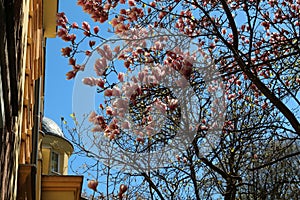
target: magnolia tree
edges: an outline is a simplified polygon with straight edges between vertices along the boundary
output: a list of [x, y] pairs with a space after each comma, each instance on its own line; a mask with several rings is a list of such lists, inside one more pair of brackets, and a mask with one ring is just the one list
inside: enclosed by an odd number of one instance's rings
[[[80, 78], [84, 84], [97, 88], [100, 97], [99, 106], [82, 120], [73, 117], [77, 127], [68, 129], [78, 150], [78, 155], [88, 156], [91, 161], [85, 164], [85, 171], [92, 174], [98, 174], [88, 186], [104, 198], [151, 199], [214, 199], [218, 198], [231, 199], [239, 198], [260, 199], [272, 198], [291, 199], [293, 193], [299, 194], [299, 175], [297, 171], [285, 169], [287, 165], [296, 168], [299, 157], [299, 138], [300, 134], [299, 107], [300, 70], [299, 65], [299, 23], [300, 1], [277, 0], [261, 1], [214, 1], [178, 0], [174, 1], [106, 0], [78, 0], [78, 4], [92, 17], [96, 24], [69, 22], [64, 13], [58, 13], [57, 20], [59, 27], [58, 36], [68, 43], [68, 47], [62, 48], [62, 55], [68, 58], [72, 69], [67, 75], [67, 79]], [[97, 188], [97, 184], [103, 180], [105, 182], [103, 195]], [[84, 107], [86, 101], [82, 101], [74, 106]], [[112, 36], [105, 38], [106, 32], [102, 29], [107, 29]], [[87, 59], [81, 60], [80, 54], [86, 55]], [[81, 92], [76, 86], [74, 92]], [[276, 172], [273, 167], [280, 169]]]

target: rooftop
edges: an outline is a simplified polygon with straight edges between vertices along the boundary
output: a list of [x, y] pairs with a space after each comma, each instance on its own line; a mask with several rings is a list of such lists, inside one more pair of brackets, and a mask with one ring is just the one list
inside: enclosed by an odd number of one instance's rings
[[43, 117], [42, 124], [42, 131], [46, 134], [50, 135], [54, 135], [59, 136], [64, 138], [64, 136], [63, 132], [62, 132], [60, 127], [52, 120], [46, 117]]

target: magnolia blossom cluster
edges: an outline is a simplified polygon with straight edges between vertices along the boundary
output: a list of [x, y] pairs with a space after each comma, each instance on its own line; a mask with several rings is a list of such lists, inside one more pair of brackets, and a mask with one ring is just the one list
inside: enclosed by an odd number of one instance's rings
[[164, 62], [166, 65], [171, 67], [177, 71], [178, 71], [188, 80], [192, 74], [193, 70], [193, 63], [197, 62], [196, 61], [196, 54], [192, 55], [191, 56], [189, 52], [182, 53], [182, 55], [172, 52], [169, 52], [168, 51], [166, 60]]
[[[97, 78], [91, 77], [87, 77], [83, 81], [86, 85], [102, 87], [105, 96], [111, 98], [111, 106], [107, 107], [106, 114], [113, 116], [117, 116], [124, 117], [129, 102], [134, 101], [136, 97], [143, 93], [142, 89], [143, 85], [159, 84], [166, 75], [169, 75], [170, 69], [174, 69], [184, 77], [178, 79], [176, 84], [184, 87], [185, 80], [192, 79], [194, 66], [197, 55], [189, 52], [183, 52], [177, 47], [167, 52], [162, 65], [157, 63], [156, 57], [165, 49], [168, 44], [168, 37], [162, 36], [156, 38], [152, 31], [152, 27], [151, 23], [147, 28], [141, 28], [137, 26], [133, 29], [130, 24], [137, 21], [145, 16], [144, 10], [134, 1], [116, 1], [113, 5], [107, 2], [97, 1], [78, 1], [85, 11], [92, 15], [92, 18], [96, 21], [104, 22], [108, 20], [108, 14], [110, 10], [116, 8], [118, 4], [128, 3], [129, 9], [120, 9], [118, 14], [109, 21], [115, 32], [128, 45], [125, 49], [117, 45], [113, 50], [108, 44], [94, 48], [99, 53], [100, 58], [96, 60], [94, 68]], [[266, 79], [270, 78], [272, 72], [260, 62], [266, 62], [279, 54], [278, 48], [281, 42], [285, 42], [289, 32], [286, 28], [282, 28], [281, 31], [274, 31], [271, 26], [271, 17], [275, 24], [289, 19], [299, 11], [299, 5], [289, 2], [285, 2], [284, 7], [290, 6], [290, 13], [285, 12], [281, 9], [276, 7], [277, 1], [268, 1], [269, 6], [276, 8], [274, 16], [270, 16], [269, 12], [264, 13], [262, 16], [261, 26], [267, 31], [266, 37], [262, 37], [253, 42], [253, 46], [256, 50], [251, 60], [252, 64], [256, 64], [260, 67], [253, 68], [253, 72]], [[194, 13], [188, 9], [180, 12], [179, 16], [176, 20], [175, 27], [181, 32], [188, 36], [193, 36], [201, 35], [201, 28], [209, 29], [213, 25], [219, 26], [224, 19], [220, 18], [204, 16], [196, 18]], [[226, 92], [225, 94], [228, 101], [233, 101], [239, 99], [252, 100], [241, 90], [232, 90], [230, 85], [234, 83], [237, 87], [241, 87], [241, 82], [248, 79], [247, 75], [243, 72], [243, 77], [232, 77], [227, 79], [228, 83], [225, 88]], [[127, 72], [117, 72], [117, 76], [121, 86], [114, 85], [112, 88], [105, 80], [110, 68], [109, 63], [116, 59], [123, 60]], [[68, 26], [69, 22], [63, 12], [58, 15], [58, 24], [62, 27], [57, 34], [64, 40], [74, 43], [77, 36], [69, 33]], [[250, 28], [247, 24], [242, 24], [236, 29], [240, 32], [238, 38], [243, 45], [249, 44], [248, 33]], [[229, 44], [233, 44], [237, 39], [235, 34], [227, 27], [213, 30], [228, 38]], [[99, 32], [99, 27], [94, 27], [94, 32], [91, 31], [91, 27], [87, 22], [83, 22], [81, 28], [86, 36], [91, 37]], [[165, 112], [173, 106], [159, 100], [155, 100], [153, 103], [158, 110]], [[73, 78], [82, 67], [77, 65], [74, 59], [70, 58], [70, 63], [74, 69], [68, 73], [68, 78]], [[125, 81], [124, 78], [135, 71], [134, 67], [136, 63], [142, 63], [147, 65], [143, 69], [138, 71], [136, 75], [131, 76], [130, 80]], [[238, 67], [237, 63], [229, 60], [222, 59], [219, 63], [229, 68], [234, 69]], [[230, 9], [235, 10], [241, 8], [245, 9], [245, 5], [240, 4], [238, 1], [229, 1]], [[209, 50], [214, 50], [217, 45], [225, 41], [212, 37], [212, 43], [208, 44]], [[75, 50], [71, 47], [62, 48], [62, 55], [70, 57]], [[195, 8], [210, 4], [215, 5], [216, 1], [193, 2]], [[152, 11], [158, 9], [162, 2], [154, 1], [147, 5]], [[257, 104], [260, 94], [256, 86], [253, 83], [250, 87], [257, 98], [253, 101]], [[268, 51], [261, 50], [266, 43], [270, 43], [273, 47]], [[162, 10], [157, 17], [162, 20], [168, 13]], [[96, 41], [90, 40], [88, 45], [93, 48]], [[143, 40], [142, 37], [149, 37], [149, 35], [153, 36], [153, 40]], [[73, 23], [71, 27], [76, 29], [80, 28], [77, 23]], [[200, 41], [199, 46], [201, 47], [206, 45], [204, 41]], [[211, 92], [216, 91], [213, 87], [208, 87]], [[268, 105], [264, 102], [262, 106], [265, 109]], [[112, 125], [107, 133], [113, 132]], [[291, 49], [287, 48], [283, 50], [288, 53]], [[173, 11], [171, 3], [168, 11]], [[91, 51], [87, 51], [86, 55], [91, 55]], [[298, 26], [297, 21], [293, 25]], [[287, 80], [286, 85], [291, 84]]]
[[[152, 136], [160, 127], [161, 122], [158, 115], [166, 116], [177, 112], [182, 104], [188, 108], [182, 112], [194, 120], [190, 104], [195, 103], [200, 113], [195, 123], [189, 123], [189, 132], [207, 133], [212, 127], [221, 135], [212, 135], [207, 145], [214, 148], [213, 142], [217, 143], [218, 139], [230, 140], [236, 136], [237, 130], [246, 130], [248, 125], [241, 122], [244, 116], [252, 118], [268, 115], [272, 117], [274, 105], [279, 108], [282, 115], [292, 122], [293, 113], [289, 113], [289, 105], [280, 104], [284, 100], [291, 97], [298, 101], [294, 94], [299, 88], [300, 80], [298, 62], [300, 19], [299, 21], [300, 0], [276, 0], [256, 1], [224, 0], [220, 1], [212, 0], [193, 1], [179, 0], [169, 1], [153, 0], [146, 2], [135, 0], [95, 0], [91, 1], [83, 0], [77, 0], [78, 4], [97, 22], [103, 23], [107, 22], [119, 39], [112, 38], [112, 41], [123, 41], [125, 45], [107, 44], [98, 26], [93, 27], [87, 22], [77, 23], [69, 23], [63, 12], [58, 14], [57, 22], [60, 27], [57, 35], [70, 45], [61, 49], [62, 56], [68, 57], [72, 70], [66, 74], [68, 79], [74, 78], [77, 72], [84, 69], [84, 65], [78, 65], [75, 56], [83, 51], [88, 57], [98, 52], [99, 56], [94, 66], [95, 77], [87, 77], [83, 79], [83, 83], [100, 89], [105, 98], [104, 105], [100, 105], [101, 113], [91, 112], [89, 119], [94, 125], [93, 131], [102, 133], [111, 140], [121, 137], [124, 131], [134, 135], [136, 139], [135, 144], [148, 143], [147, 137]], [[172, 41], [168, 40], [167, 32], [158, 36], [152, 28], [165, 27], [196, 41], [198, 49], [197, 53], [180, 49], [178, 44], [171, 47]], [[165, 91], [156, 96], [151, 98], [155, 89], [160, 89], [161, 83], [167, 83], [174, 88], [185, 88], [190, 84], [192, 88], [201, 98], [189, 99], [190, 101], [182, 102]], [[207, 72], [202, 73], [198, 66], [199, 54], [204, 58], [208, 55], [214, 57], [217, 70], [221, 73], [220, 77], [212, 76]], [[213, 79], [222, 78], [222, 83], [202, 84], [201, 76]], [[176, 159], [181, 162], [188, 163], [191, 159], [177, 154]], [[127, 189], [127, 185], [121, 185], [118, 197], [122, 198]], [[76, 36], [71, 30], [82, 31], [83, 39]], [[77, 47], [86, 41], [88, 50], [82, 50]], [[96, 191], [97, 182], [90, 182], [89, 187]], [[299, 123], [290, 123], [297, 132]], [[225, 118], [224, 106], [228, 114], [225, 120], [213, 120]], [[233, 154], [236, 148], [228, 148]], [[241, 139], [238, 145], [243, 144]]]
[[[120, 127], [123, 131], [130, 129], [135, 122], [130, 122], [130, 119], [127, 120], [129, 113], [128, 113], [130, 104], [134, 107], [138, 102], [138, 97], [140, 96], [147, 95], [147, 87], [152, 87], [158, 84], [158, 80], [155, 78], [162, 79], [161, 74], [158, 74], [159, 69], [157, 65], [153, 71], [155, 75], [151, 75], [148, 68], [146, 68], [140, 72], [139, 72], [137, 76], [132, 76], [131, 80], [127, 81], [123, 80], [123, 74], [119, 73], [119, 80], [123, 81], [121, 84], [105, 89], [103, 94], [107, 98], [110, 104], [104, 108], [105, 114], [104, 116], [98, 115], [93, 111], [90, 115], [90, 121], [96, 125], [93, 129], [94, 132], [104, 132], [104, 135], [112, 139], [113, 139], [120, 134]], [[141, 138], [147, 136], [151, 136], [156, 128], [156, 124], [153, 120], [154, 116], [152, 115], [160, 114], [164, 115], [166, 112], [174, 110], [178, 107], [178, 100], [170, 97], [166, 96], [164, 100], [157, 98], [153, 99], [151, 103], [143, 108], [143, 113], [149, 113], [149, 115], [143, 116], [142, 123], [145, 133], [139, 130], [138, 129], [134, 131], [137, 136], [137, 140], [142, 141]], [[83, 83], [94, 86], [99, 86], [99, 81], [103, 80], [100, 78], [97, 79], [90, 77], [83, 79]], [[111, 120], [108, 124], [106, 119], [105, 121], [105, 116], [110, 118]]]
[[[197, 61], [199, 58], [199, 52], [195, 51], [188, 51], [181, 48], [175, 44], [174, 47], [169, 47], [170, 43], [167, 32], [156, 32], [151, 28], [148, 30], [144, 28], [142, 29], [133, 29], [127, 32], [119, 33], [120, 38], [124, 41], [125, 45], [111, 47], [107, 44], [99, 46], [95, 49], [99, 56], [94, 65], [94, 71], [98, 78], [90, 77], [83, 78], [83, 83], [92, 86], [97, 86], [103, 89], [103, 94], [106, 99], [106, 106], [101, 109], [105, 112], [101, 115], [97, 115], [95, 112], [91, 113], [90, 119], [95, 125], [93, 132], [103, 132], [105, 136], [111, 139], [115, 139], [123, 131], [130, 130], [134, 127], [133, 133], [135, 133], [137, 142], [144, 142], [144, 138], [152, 135], [159, 131], [159, 127], [156, 123], [157, 119], [157, 115], [168, 115], [177, 109], [179, 105], [178, 99], [165, 94], [161, 94], [162, 97], [158, 98], [149, 99], [147, 106], [141, 107], [140, 98], [151, 94], [149, 91], [161, 84], [166, 84], [174, 88], [181, 89], [189, 86], [189, 81], [192, 82], [195, 77], [195, 68], [201, 66]], [[128, 112], [133, 106], [139, 106], [139, 112], [144, 114], [137, 123], [130, 115], [134, 114]], [[111, 74], [117, 75], [118, 81], [113, 84], [103, 81], [108, 79]], [[114, 67], [111, 63], [117, 61], [123, 61], [124, 65], [124, 69]], [[163, 61], [160, 65], [155, 58], [163, 54]], [[208, 126], [202, 123], [201, 130], [207, 130]], [[202, 57], [206, 56], [204, 52], [200, 51]], [[137, 128], [137, 124], [142, 128]], [[170, 50], [166, 50], [168, 46]], [[143, 63], [142, 67], [139, 63]]]
[[[92, 113], [91, 120], [95, 125], [93, 131], [101, 131], [112, 139], [120, 134], [120, 129], [130, 129], [134, 123], [127, 119], [129, 106], [136, 105], [139, 97], [146, 94], [148, 86], [154, 87], [165, 81], [167, 76], [173, 77], [174, 85], [183, 88], [189, 83], [195, 82], [198, 67], [199, 53], [206, 60], [206, 53], [215, 55], [218, 70], [231, 74], [223, 76], [224, 87], [220, 85], [206, 85], [209, 93], [219, 93], [219, 88], [225, 89], [224, 97], [229, 104], [240, 103], [247, 103], [252, 106], [261, 106], [262, 110], [268, 110], [271, 104], [266, 100], [258, 85], [251, 81], [255, 80], [249, 74], [254, 75], [271, 89], [279, 96], [285, 87], [298, 85], [300, 79], [298, 75], [290, 77], [291, 72], [277, 68], [271, 68], [270, 65], [276, 65], [276, 59], [287, 57], [292, 53], [294, 46], [298, 45], [297, 32], [299, 28], [299, 20], [296, 16], [300, 9], [299, 1], [282, 1], [279, 7], [279, 1], [270, 0], [261, 2], [258, 7], [260, 17], [257, 19], [256, 32], [252, 34], [253, 28], [249, 23], [244, 23], [242, 19], [240, 23], [232, 24], [230, 17], [234, 17], [234, 11], [247, 12], [257, 6], [257, 1], [242, 2], [234, 0], [227, 1], [228, 9], [233, 12], [225, 18], [222, 2], [208, 0], [190, 2], [190, 8], [183, 9], [178, 12], [173, 8], [180, 3], [186, 6], [187, 1], [178, 1], [166, 2], [155, 0], [145, 4], [133, 0], [127, 1], [87, 1], [79, 0], [78, 4], [82, 6], [85, 12], [89, 13], [95, 21], [103, 23], [107, 21], [112, 27], [117, 36], [117, 40], [125, 42], [123, 46], [106, 44], [97, 46], [95, 39], [103, 39], [99, 35], [99, 26], [92, 28], [90, 24], [83, 21], [80, 27], [77, 23], [69, 23], [63, 12], [57, 15], [58, 23], [61, 27], [58, 32], [58, 36], [72, 45], [62, 48], [62, 55], [69, 58], [69, 64], [74, 68], [66, 74], [68, 79], [74, 78], [77, 72], [84, 69], [84, 65], [77, 65], [74, 56], [77, 52], [76, 34], [70, 33], [72, 29], [82, 30], [91, 49], [86, 51], [86, 55], [90, 56], [95, 52], [99, 54], [94, 66], [94, 70], [97, 77], [88, 77], [83, 79], [83, 83], [92, 86], [96, 86], [100, 88], [106, 98], [106, 104], [103, 115], [99, 116]], [[168, 37], [168, 32], [156, 34], [154, 27], [165, 26], [168, 20], [176, 31], [186, 36], [198, 39], [197, 48], [197, 53], [180, 49], [178, 44], [170, 47], [171, 42]], [[176, 99], [168, 96], [163, 100], [159, 98], [152, 99], [152, 107], [147, 106], [141, 110], [145, 113], [157, 111], [164, 114], [178, 106]], [[230, 53], [230, 48], [237, 48], [237, 53], [242, 53], [242, 60], [249, 69], [249, 73], [245, 73], [245, 66], [241, 66], [241, 61]], [[149, 135], [153, 129], [153, 116], [149, 115], [149, 119], [142, 119]], [[221, 15], [214, 15], [204, 14], [199, 11], [209, 7]], [[117, 77], [116, 83], [111, 84], [107, 81], [112, 74]], [[124, 68], [113, 66], [116, 62], [124, 64]], [[151, 19], [145, 26], [142, 22], [145, 17]], [[117, 5], [127, 4], [127, 8], [117, 9]], [[207, 130], [209, 124], [203, 124], [201, 130]], [[218, 98], [214, 98], [213, 104], [218, 105]], [[282, 81], [272, 81], [277, 77], [282, 78]], [[115, 16], [110, 17], [109, 14], [113, 9]], [[218, 110], [217, 106], [212, 106], [211, 111]], [[138, 139], [143, 135], [137, 130]], [[174, 70], [180, 74], [172, 74]]]
[[104, 117], [100, 115], [98, 115], [94, 112], [92, 112], [89, 117], [89, 121], [93, 123], [95, 125], [92, 130], [94, 132], [104, 132], [105, 136], [109, 137], [111, 140], [115, 138], [120, 133], [119, 128], [117, 124], [118, 120], [115, 118], [114, 117], [108, 125]]

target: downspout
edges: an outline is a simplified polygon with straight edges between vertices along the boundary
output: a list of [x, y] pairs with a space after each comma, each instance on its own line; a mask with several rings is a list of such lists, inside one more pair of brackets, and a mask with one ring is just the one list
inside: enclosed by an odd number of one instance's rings
[[32, 174], [32, 181], [33, 199], [35, 200], [39, 197], [36, 196], [37, 181], [37, 177], [38, 157], [38, 145], [39, 139], [40, 121], [41, 123], [40, 116], [40, 103], [41, 83], [41, 79], [40, 77], [36, 80], [35, 81], [34, 96], [35, 102], [34, 107], [33, 118], [34, 124], [33, 128], [32, 141], [32, 146], [31, 165], [32, 163], [35, 167], [34, 166], [35, 171]]

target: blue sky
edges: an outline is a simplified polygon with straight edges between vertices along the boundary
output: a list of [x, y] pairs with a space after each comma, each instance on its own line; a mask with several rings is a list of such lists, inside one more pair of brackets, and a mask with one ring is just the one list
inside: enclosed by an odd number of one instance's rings
[[[73, 112], [72, 107], [72, 102], [73, 88], [75, 81], [73, 80], [66, 80], [66, 73], [71, 70], [71, 66], [68, 65], [68, 59], [61, 56], [61, 48], [70, 45], [57, 37], [58, 38], [48, 38], [46, 44], [46, 58], [45, 89], [45, 103], [44, 116], [50, 118], [56, 122], [61, 127], [61, 117], [64, 117], [68, 122], [72, 122], [70, 115]], [[63, 1], [61, 0], [59, 2], [59, 12], [65, 12], [70, 22], [78, 21], [76, 22], [80, 23], [83, 21], [90, 21], [89, 16], [83, 12], [81, 7], [76, 4], [76, 0]], [[65, 136], [68, 137], [67, 131], [64, 131]], [[72, 174], [72, 173], [69, 169], [69, 173]]]
[[[72, 92], [73, 88], [74, 80], [67, 81], [65, 74], [70, 70], [70, 66], [68, 66], [67, 59], [63, 58], [61, 55], [60, 49], [68, 44], [58, 38], [48, 38], [46, 45], [46, 66], [45, 99], [45, 116], [51, 118], [60, 125], [61, 116], [68, 117], [72, 111]], [[76, 0], [71, 0], [67, 1], [59, 1], [59, 12], [63, 11], [69, 15], [70, 20], [82, 17], [84, 17], [84, 14], [79, 6], [76, 5]], [[74, 14], [76, 12], [77, 16]]]
[[[72, 99], [74, 80], [67, 80], [65, 75], [71, 68], [68, 64], [68, 60], [61, 56], [60, 48], [67, 46], [68, 44], [59, 38], [48, 38], [46, 44], [46, 59], [45, 90], [45, 106], [44, 115], [49, 118], [53, 119], [60, 127], [61, 123], [61, 117], [64, 117], [68, 122], [72, 121], [70, 115], [73, 111], [72, 110]], [[59, 12], [65, 12], [71, 22], [78, 21], [89, 20], [88, 15], [83, 12], [81, 7], [76, 4], [77, 0], [70, 0], [66, 1], [60, 0], [59, 3]], [[82, 187], [86, 189], [86, 178]], [[74, 174], [70, 169], [68, 174]], [[68, 137], [67, 133], [64, 130], [64, 134]], [[78, 166], [81, 164], [77, 162]]]
[[[72, 107], [72, 103], [73, 87], [76, 81], [74, 80], [66, 80], [65, 74], [72, 69], [70, 65], [68, 65], [68, 59], [64, 58], [61, 54], [61, 48], [70, 45], [66, 42], [57, 37], [58, 38], [48, 38], [46, 44], [46, 71], [45, 94], [45, 116], [50, 118], [60, 125], [62, 116], [68, 121], [72, 121], [70, 114], [73, 112]], [[60, 0], [59, 3], [59, 12], [65, 12], [68, 19], [70, 23], [77, 22], [81, 26], [82, 21], [86, 21], [93, 25], [93, 22], [88, 14], [84, 13], [81, 7], [77, 5], [77, 0], [70, 0], [66, 1]], [[87, 75], [83, 73], [77, 73], [77, 82], [81, 82], [81, 79]], [[82, 95], [81, 99], [78, 100], [86, 103], [85, 95]], [[96, 24], [100, 26], [100, 31], [104, 31], [103, 24]], [[82, 35], [78, 34], [77, 38]], [[85, 89], [89, 89], [87, 85]], [[77, 62], [79, 63], [83, 61], [83, 60]], [[90, 110], [85, 112], [92, 111]]]
[[[68, 60], [61, 55], [61, 48], [70, 45], [57, 37], [58, 38], [48, 38], [46, 42], [46, 54], [45, 63], [46, 67], [45, 80], [45, 103], [44, 116], [52, 119], [60, 126], [62, 126], [61, 117], [68, 121], [71, 127], [72, 118], [69, 115], [74, 112], [73, 107], [74, 101], [77, 109], [75, 113], [78, 109], [78, 104], [87, 105], [90, 99], [93, 101], [96, 98], [91, 98], [95, 96], [95, 88], [89, 88], [89, 86], [80, 86], [81, 91], [79, 93], [80, 95], [73, 99], [73, 94], [78, 95], [78, 92], [73, 93], [74, 86], [75, 85], [78, 91], [78, 84], [80, 84], [83, 76], [87, 76], [86, 73], [78, 73], [76, 80], [66, 80], [66, 73], [72, 69], [70, 65], [68, 65]], [[70, 23], [77, 22], [80, 26], [83, 20], [92, 24], [93, 23], [88, 14], [84, 13], [81, 7], [77, 5], [77, 0], [69, 0], [67, 1], [59, 0], [59, 12], [65, 12], [68, 18]], [[84, 162], [77, 158], [73, 166], [76, 171]], [[87, 178], [91, 178], [86, 176], [84, 179], [83, 188], [90, 192], [87, 188]], [[85, 110], [86, 114], [91, 110], [85, 106], [80, 106], [81, 110]], [[63, 130], [64, 134], [68, 138], [69, 136], [67, 132]], [[69, 174], [74, 174], [69, 168]], [[90, 93], [87, 95], [87, 91]], [[95, 106], [95, 103], [91, 104]]]
[[[64, 117], [68, 121], [72, 121], [70, 114], [73, 112], [72, 107], [72, 102], [73, 88], [76, 80], [66, 80], [66, 73], [72, 69], [70, 65], [68, 65], [68, 59], [64, 58], [61, 54], [61, 48], [70, 45], [66, 42], [57, 37], [58, 38], [47, 38], [46, 47], [46, 61], [45, 102], [45, 116], [52, 119], [59, 125], [61, 124], [61, 117]], [[70, 22], [77, 22], [80, 26], [82, 21], [87, 21], [91, 23], [93, 22], [88, 15], [82, 11], [81, 7], [77, 5], [77, 0], [73, 0], [65, 1], [59, 0], [59, 12], [65, 12]], [[76, 81], [81, 82], [81, 78]]]

